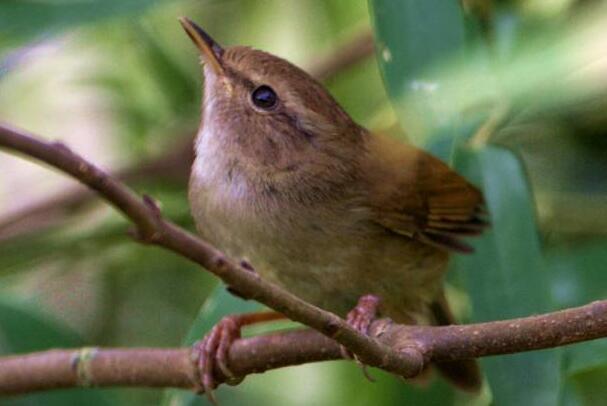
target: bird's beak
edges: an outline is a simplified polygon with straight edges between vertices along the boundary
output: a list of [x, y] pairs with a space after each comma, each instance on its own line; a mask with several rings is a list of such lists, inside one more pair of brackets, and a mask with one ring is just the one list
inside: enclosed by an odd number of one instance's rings
[[181, 17], [179, 20], [184, 29], [201, 53], [206, 63], [208, 63], [217, 75], [224, 75], [224, 69], [221, 60], [224, 52], [223, 48], [210, 37], [204, 30], [191, 20], [185, 17]]

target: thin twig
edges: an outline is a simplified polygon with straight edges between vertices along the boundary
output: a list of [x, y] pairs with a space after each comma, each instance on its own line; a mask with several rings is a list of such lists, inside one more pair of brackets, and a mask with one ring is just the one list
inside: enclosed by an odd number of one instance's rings
[[374, 41], [373, 34], [370, 28], [366, 28], [336, 48], [332, 49], [315, 61], [315, 63], [307, 70], [311, 75], [319, 80], [324, 81], [330, 80], [339, 73], [347, 69], [356, 65], [372, 56], [374, 51]]
[[[22, 208], [14, 213], [0, 218], [0, 242], [22, 235], [40, 231], [65, 222], [68, 216], [78, 213], [80, 209], [87, 208], [95, 201], [96, 194], [78, 184], [72, 189], [64, 190], [58, 195], [52, 196], [45, 200]], [[181, 144], [162, 156], [119, 171], [113, 175], [124, 182], [128, 183], [151, 179], [169, 182], [174, 185], [186, 185], [190, 168], [193, 161], [193, 153], [190, 140], [183, 139]]]

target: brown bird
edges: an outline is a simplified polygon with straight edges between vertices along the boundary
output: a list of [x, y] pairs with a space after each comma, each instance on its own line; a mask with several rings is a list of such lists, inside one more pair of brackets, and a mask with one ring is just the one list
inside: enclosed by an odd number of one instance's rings
[[[192, 213], [201, 235], [232, 257], [246, 259], [260, 275], [307, 301], [348, 319], [359, 330], [366, 332], [374, 311], [403, 324], [449, 324], [455, 322], [443, 294], [443, 279], [450, 252], [470, 253], [472, 249], [461, 237], [479, 234], [485, 226], [482, 195], [477, 189], [439, 160], [419, 149], [396, 140], [385, 134], [373, 133], [354, 122], [322, 85], [301, 69], [275, 55], [242, 46], [223, 48], [193, 22], [184, 18], [180, 22], [203, 55], [205, 84], [201, 125], [195, 143], [196, 158], [191, 171], [189, 197]], [[235, 316], [222, 320], [200, 345], [202, 385], [208, 392], [215, 386], [212, 373], [214, 362], [230, 377], [225, 353], [243, 325], [277, 318], [281, 315], [267, 314]], [[473, 391], [480, 389], [481, 381], [478, 365], [472, 360], [436, 364], [446, 378], [462, 389]]]

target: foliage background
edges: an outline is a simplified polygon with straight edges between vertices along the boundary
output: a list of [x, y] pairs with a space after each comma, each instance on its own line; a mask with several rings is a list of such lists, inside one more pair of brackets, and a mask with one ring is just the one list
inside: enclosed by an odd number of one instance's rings
[[[598, 0], [465, 0], [461, 2], [438, 0], [223, 0], [6, 0], [0, 3], [0, 119], [54, 139], [61, 139], [81, 154], [115, 172], [144, 167], [146, 162], [186, 148], [197, 128], [201, 82], [196, 52], [175, 19], [185, 14], [201, 24], [222, 44], [248, 44], [280, 55], [306, 68], [368, 28], [375, 31], [377, 60], [371, 58], [334, 76], [326, 85], [359, 123], [377, 129], [400, 124], [409, 140], [439, 155], [484, 189], [491, 215], [492, 231], [475, 242], [476, 255], [456, 258], [449, 276], [449, 295], [463, 321], [480, 321], [527, 315], [581, 304], [606, 297], [607, 277], [602, 269], [607, 261], [607, 131], [605, 89], [607, 82], [607, 4]], [[70, 195], [78, 186], [46, 169], [0, 153], [0, 354], [85, 345], [124, 346], [176, 346], [197, 338], [224, 314], [248, 310], [257, 305], [233, 298], [207, 274], [176, 256], [131, 242], [124, 221], [101, 203], [74, 204], [8, 225], [7, 218], [50, 197]], [[567, 348], [481, 360], [489, 383], [478, 399], [455, 393], [439, 379], [420, 389], [375, 370], [378, 383], [368, 383], [353, 363], [333, 362], [285, 369], [247, 378], [242, 385], [217, 390], [221, 404], [408, 404], [604, 405], [607, 370], [607, 342], [600, 340]], [[184, 392], [139, 389], [85, 390], [55, 392], [0, 400], [7, 405], [68, 404], [202, 404], [207, 401]], [[158, 171], [128, 178], [130, 185], [159, 199], [166, 215], [191, 228], [186, 199], [183, 154]]]

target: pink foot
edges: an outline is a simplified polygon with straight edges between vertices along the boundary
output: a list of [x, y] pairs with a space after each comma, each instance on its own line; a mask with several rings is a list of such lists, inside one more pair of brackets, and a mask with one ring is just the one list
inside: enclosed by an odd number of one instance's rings
[[[377, 296], [370, 294], [361, 296], [357, 304], [348, 314], [346, 320], [349, 325], [364, 335], [368, 335], [370, 324], [376, 318], [380, 300]], [[342, 356], [347, 359], [354, 359], [362, 367], [364, 376], [371, 381], [375, 380], [369, 375], [365, 365], [361, 363], [356, 355], [352, 353], [342, 346], [341, 349]]]
[[214, 395], [213, 391], [217, 386], [214, 375], [214, 370], [215, 364], [228, 379], [235, 382], [236, 378], [227, 365], [228, 352], [233, 342], [241, 337], [241, 328], [242, 326], [241, 317], [237, 316], [228, 316], [219, 321], [206, 336], [194, 345], [198, 353], [196, 362], [200, 378], [201, 391], [204, 391], [207, 397], [212, 404], [216, 405], [217, 401]]
[[276, 312], [258, 312], [238, 315], [233, 315], [225, 317], [217, 323], [209, 333], [200, 341], [194, 344], [194, 352], [195, 356], [194, 360], [199, 376], [200, 392], [204, 391], [207, 397], [212, 404], [217, 404], [213, 391], [217, 386], [214, 374], [215, 365], [226, 379], [226, 383], [234, 385], [242, 381], [242, 378], [238, 377], [232, 372], [228, 366], [228, 356], [230, 348], [234, 341], [241, 338], [241, 329], [245, 326], [258, 323], [284, 319], [285, 316]]

